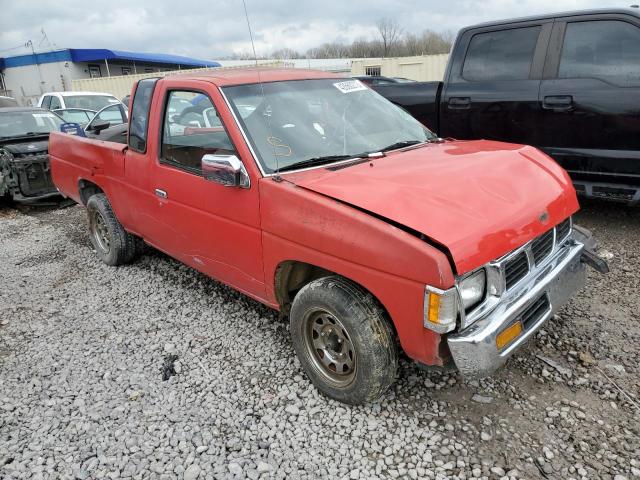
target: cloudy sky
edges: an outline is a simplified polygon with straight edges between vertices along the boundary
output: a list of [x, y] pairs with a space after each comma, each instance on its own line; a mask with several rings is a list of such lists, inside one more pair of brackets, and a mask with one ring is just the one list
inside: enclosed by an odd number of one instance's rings
[[[81, 48], [110, 48], [124, 50], [180, 54], [205, 59], [214, 59], [234, 53], [250, 52], [250, 44], [242, 0], [197, 1], [193, 0], [112, 0], [108, 2], [51, 0], [0, 0], [0, 57], [26, 53], [25, 47], [15, 48], [32, 39], [36, 51], [50, 50], [53, 46]], [[576, 9], [611, 6], [627, 6], [632, 1], [607, 4], [593, 0], [458, 0], [454, 1], [438, 0], [246, 0], [258, 54], [265, 54], [285, 46], [303, 52], [312, 47], [331, 41], [349, 42], [357, 38], [376, 38], [375, 22], [382, 17], [396, 19], [405, 31], [417, 33], [427, 28], [438, 31], [456, 31], [463, 26], [488, 20]], [[48, 41], [43, 38], [42, 29], [47, 33]]]

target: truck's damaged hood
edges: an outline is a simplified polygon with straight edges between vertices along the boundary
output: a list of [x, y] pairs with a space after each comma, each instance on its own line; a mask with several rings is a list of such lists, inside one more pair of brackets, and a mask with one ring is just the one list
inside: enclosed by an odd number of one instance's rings
[[48, 137], [41, 137], [41, 136], [34, 139], [30, 139], [26, 138], [4, 141], [0, 145], [1, 148], [17, 156], [42, 152], [46, 152], [48, 148]]
[[462, 274], [503, 255], [547, 230], [579, 209], [575, 192], [567, 175], [553, 160], [532, 147], [485, 141], [452, 141], [393, 153], [385, 157], [335, 169], [315, 169], [287, 174], [285, 178], [299, 186], [332, 198], [421, 233], [450, 252], [458, 274]]

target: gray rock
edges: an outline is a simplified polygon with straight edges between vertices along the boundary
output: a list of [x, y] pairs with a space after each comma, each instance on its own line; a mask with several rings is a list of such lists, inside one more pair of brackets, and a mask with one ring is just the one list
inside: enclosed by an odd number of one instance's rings
[[237, 463], [233, 462], [228, 464], [228, 468], [230, 473], [231, 473], [238, 476], [242, 474], [243, 470], [241, 466]]
[[185, 469], [184, 474], [184, 480], [196, 480], [200, 474], [201, 470], [200, 466], [196, 464], [191, 464]]
[[300, 411], [299, 407], [295, 405], [291, 404], [292, 405], [287, 405], [287, 407], [285, 407], [285, 411], [290, 414], [295, 416], [299, 415]]
[[494, 398], [490, 396], [486, 396], [478, 394], [474, 394], [471, 399], [473, 401], [478, 403], [489, 404], [493, 402]]
[[260, 474], [261, 473], [272, 471], [274, 470], [274, 467], [269, 463], [262, 461], [258, 461], [257, 466], [257, 470]]
[[501, 477], [505, 475], [505, 473], [504, 469], [498, 466], [494, 466], [490, 468], [490, 471], [500, 477]]

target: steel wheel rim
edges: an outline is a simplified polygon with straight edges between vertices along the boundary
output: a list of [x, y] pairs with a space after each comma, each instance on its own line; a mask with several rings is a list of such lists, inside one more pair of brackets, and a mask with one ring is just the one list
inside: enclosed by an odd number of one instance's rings
[[327, 311], [321, 310], [316, 310], [307, 315], [304, 324], [304, 341], [307, 352], [316, 370], [330, 383], [338, 387], [343, 387], [348, 385], [354, 380], [356, 371], [356, 352], [347, 330], [339, 319]]
[[92, 234], [96, 244], [100, 250], [101, 250], [105, 253], [109, 253], [110, 249], [110, 243], [109, 232], [104, 218], [98, 210], [92, 212], [90, 219], [90, 225]]

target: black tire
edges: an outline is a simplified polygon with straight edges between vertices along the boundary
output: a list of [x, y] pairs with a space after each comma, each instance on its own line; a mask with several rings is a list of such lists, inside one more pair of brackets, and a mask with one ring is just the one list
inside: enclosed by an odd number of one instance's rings
[[144, 254], [146, 249], [146, 245], [142, 238], [138, 237], [134, 237], [135, 240], [134, 259], [139, 257], [143, 255]]
[[357, 285], [343, 277], [332, 276], [315, 280], [303, 287], [294, 298], [290, 315], [292, 343], [305, 372], [314, 384], [323, 394], [345, 403], [362, 404], [379, 398], [395, 381], [398, 365], [398, 353], [392, 328], [385, 312], [373, 296]]
[[137, 241], [135, 236], [125, 231], [117, 219], [106, 196], [102, 193], [92, 195], [87, 202], [87, 210], [89, 218], [89, 222], [90, 240], [99, 258], [108, 265], [115, 266], [130, 263], [137, 255], [140, 252], [136, 245]]

